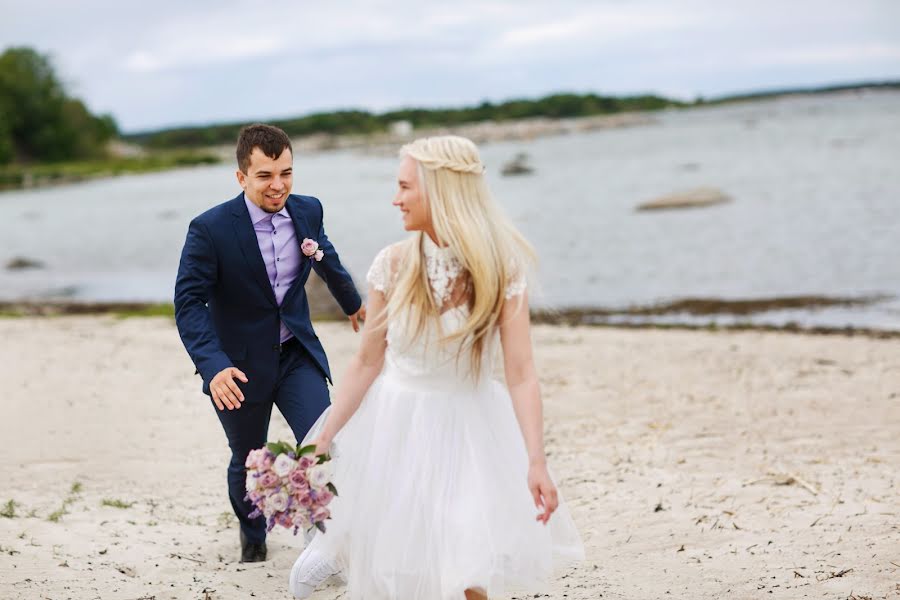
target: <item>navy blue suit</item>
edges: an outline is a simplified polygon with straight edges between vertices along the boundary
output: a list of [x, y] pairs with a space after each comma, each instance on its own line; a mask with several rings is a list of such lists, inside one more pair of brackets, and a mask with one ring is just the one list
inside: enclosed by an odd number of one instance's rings
[[[331, 377], [325, 352], [312, 327], [304, 286], [313, 268], [347, 315], [355, 314], [361, 307], [361, 298], [324, 231], [322, 204], [312, 196], [290, 195], [286, 203], [299, 242], [305, 238], [316, 240], [324, 254], [322, 260], [301, 259], [300, 272], [279, 307], [272, 289], [244, 197], [242, 194], [203, 213], [190, 223], [179, 266], [174, 295], [176, 324], [182, 340], [203, 381], [202, 391], [209, 396], [209, 383], [218, 372], [233, 366], [246, 373], [248, 383], [237, 381], [245, 397], [241, 409], [217, 411], [233, 453], [228, 471], [229, 497], [249, 541], [258, 543], [266, 539], [263, 518], [248, 519], [252, 506], [245, 500], [245, 462], [248, 452], [265, 444], [272, 404], [279, 408], [299, 441], [329, 404], [327, 384]], [[284, 322], [297, 342], [283, 352], [280, 344], [280, 321]]]

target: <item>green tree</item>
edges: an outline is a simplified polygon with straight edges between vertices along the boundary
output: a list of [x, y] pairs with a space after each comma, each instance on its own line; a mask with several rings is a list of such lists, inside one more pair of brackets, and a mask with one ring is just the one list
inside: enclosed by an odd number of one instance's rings
[[49, 58], [28, 47], [8, 48], [0, 57], [0, 165], [18, 159], [25, 161], [53, 161], [99, 157], [105, 154], [106, 143], [117, 133], [117, 126], [110, 115], [97, 117], [91, 114], [80, 100], [68, 97], [54, 70]]

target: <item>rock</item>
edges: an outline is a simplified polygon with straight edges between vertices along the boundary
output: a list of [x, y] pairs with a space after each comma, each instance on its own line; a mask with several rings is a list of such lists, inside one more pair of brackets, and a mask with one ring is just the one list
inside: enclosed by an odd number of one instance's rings
[[728, 202], [732, 199], [720, 190], [713, 188], [697, 188], [697, 189], [671, 194], [640, 204], [636, 210], [640, 211], [663, 210], [702, 207], [714, 205], [722, 203]]
[[528, 159], [528, 155], [524, 153], [518, 153], [513, 160], [507, 163], [502, 167], [501, 172], [504, 176], [530, 174], [535, 170], [527, 164]]
[[45, 266], [42, 262], [22, 257], [15, 257], [5, 264], [7, 270], [41, 269]]

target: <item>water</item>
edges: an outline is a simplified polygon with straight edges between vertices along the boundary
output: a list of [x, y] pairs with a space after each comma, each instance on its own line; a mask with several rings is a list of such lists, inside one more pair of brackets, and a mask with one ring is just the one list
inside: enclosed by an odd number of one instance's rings
[[[540, 252], [541, 266], [535, 304], [551, 307], [616, 307], [690, 297], [738, 299], [795, 295], [856, 296], [883, 293], [895, 299], [864, 308], [766, 313], [752, 318], [756, 321], [900, 329], [900, 245], [900, 92], [878, 92], [795, 98], [658, 114], [653, 125], [483, 146], [482, 151], [493, 193]], [[44, 270], [0, 271], [0, 300], [37, 299], [166, 301], [171, 299], [175, 272], [189, 219], [207, 208], [239, 193], [232, 165], [123, 177], [61, 187], [0, 194], [0, 262], [23, 256], [46, 263]], [[294, 192], [315, 195], [324, 201], [326, 230], [358, 282], [379, 248], [404, 236], [397, 210], [391, 206], [397, 159], [349, 151], [297, 156]], [[700, 209], [644, 213], [635, 212], [635, 205], [660, 195], [701, 186], [717, 187], [733, 198], [732, 203]], [[536, 171], [533, 176], [501, 177], [500, 166], [518, 152], [527, 152]]]

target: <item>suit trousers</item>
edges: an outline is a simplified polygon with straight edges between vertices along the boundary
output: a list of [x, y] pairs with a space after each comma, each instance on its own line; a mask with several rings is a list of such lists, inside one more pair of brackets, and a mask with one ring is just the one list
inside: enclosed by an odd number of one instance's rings
[[267, 441], [267, 434], [273, 405], [277, 406], [290, 427], [298, 443], [304, 438], [312, 426], [330, 403], [326, 379], [324, 374], [304, 348], [298, 343], [289, 343], [279, 356], [279, 374], [275, 387], [267, 397], [247, 398], [239, 409], [216, 411], [225, 432], [231, 452], [231, 458], [227, 471], [228, 494], [235, 514], [239, 520], [241, 529], [250, 543], [262, 543], [266, 536], [266, 525], [264, 517], [248, 518], [254, 507], [246, 498], [246, 458], [250, 451], [262, 447]]

